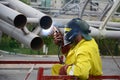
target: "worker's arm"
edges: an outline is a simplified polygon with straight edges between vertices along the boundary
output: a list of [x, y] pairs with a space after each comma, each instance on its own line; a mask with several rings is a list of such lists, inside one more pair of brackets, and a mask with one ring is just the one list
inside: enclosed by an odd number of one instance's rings
[[73, 65], [68, 67], [67, 70], [67, 75], [72, 75], [80, 77], [82, 79], [87, 79], [89, 76], [89, 72], [91, 68], [90, 60], [91, 62], [91, 60], [89, 56], [87, 51], [78, 51], [76, 57], [76, 59], [74, 60], [76, 60], [74, 64]]
[[53, 27], [53, 36], [54, 42], [55, 44], [60, 46], [61, 44], [61, 46], [64, 45], [63, 42], [63, 35], [59, 29], [55, 27]]
[[59, 30], [55, 27], [53, 27], [53, 35], [54, 43], [59, 46], [61, 46], [61, 52], [64, 54], [68, 53], [69, 49], [70, 49], [70, 45], [68, 45], [64, 46], [63, 38], [63, 34], [59, 31], [61, 30]]

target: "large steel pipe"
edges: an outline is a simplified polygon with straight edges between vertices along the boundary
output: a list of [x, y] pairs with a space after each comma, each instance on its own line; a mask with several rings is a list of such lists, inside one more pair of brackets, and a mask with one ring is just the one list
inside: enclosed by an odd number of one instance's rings
[[[62, 27], [70, 21], [72, 19], [61, 19], [53, 18], [53, 25], [57, 26]], [[85, 21], [91, 26], [101, 27], [99, 26], [104, 22], [102, 21]], [[106, 29], [107, 27], [120, 28], [120, 23], [118, 22], [107, 22], [106, 27], [107, 25]]]
[[[100, 21], [87, 21], [85, 22], [89, 22], [88, 23], [91, 27], [90, 28], [91, 32], [90, 35], [94, 37], [101, 38], [116, 38], [120, 39], [120, 34], [119, 36], [120, 32], [120, 31], [114, 30], [116, 31], [112, 30], [104, 30], [102, 31], [96, 28], [95, 28], [91, 26], [94, 26], [99, 27], [101, 23], [102, 24], [104, 22]], [[53, 25], [59, 28], [62, 33], [64, 32], [64, 28], [63, 30], [64, 26], [65, 25], [72, 19], [55, 19], [54, 17], [53, 21]], [[105, 25], [108, 26], [105, 28], [114, 28], [112, 29], [120, 28], [119, 24], [120, 26], [120, 23], [118, 22], [109, 22]]]
[[[120, 22], [107, 22], [106, 27], [107, 25], [106, 29], [107, 27], [120, 28]], [[104, 22], [102, 21], [85, 21], [88, 22], [89, 25], [93, 26], [100, 27], [100, 25]]]
[[28, 5], [18, 0], [7, 0], [5, 1], [9, 2], [9, 6], [14, 9], [22, 13], [31, 18], [39, 18], [39, 24], [42, 28], [46, 29], [50, 28], [52, 24], [52, 20], [51, 17], [43, 13], [36, 9], [35, 9]]
[[13, 25], [18, 28], [22, 28], [26, 25], [27, 19], [24, 15], [6, 6], [0, 3], [0, 18], [9, 23]]
[[[95, 38], [101, 39], [102, 38], [107, 38], [116, 39], [120, 39], [120, 34], [119, 36], [120, 32], [120, 31], [108, 30], [102, 30], [102, 31], [93, 27], [90, 27], [91, 32], [90, 35]], [[64, 28], [59, 28], [62, 33], [64, 34]], [[52, 33], [52, 32], [51, 31], [51, 33]]]
[[43, 46], [43, 42], [42, 38], [41, 38], [38, 36], [30, 32], [28, 32], [30, 33], [25, 35], [23, 31], [21, 29], [15, 28], [15, 27], [0, 19], [0, 30], [10, 36], [22, 43], [26, 46], [34, 50], [38, 50]]
[[108, 30], [101, 30], [91, 27], [90, 28], [91, 32], [90, 35], [97, 38], [107, 38], [120, 39], [120, 34], [119, 36], [120, 32], [120, 31]]

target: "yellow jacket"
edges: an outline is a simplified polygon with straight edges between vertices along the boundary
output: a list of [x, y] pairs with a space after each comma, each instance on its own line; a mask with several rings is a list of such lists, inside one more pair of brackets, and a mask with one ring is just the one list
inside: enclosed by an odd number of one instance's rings
[[66, 57], [65, 64], [72, 65], [68, 67], [67, 70], [67, 74], [69, 75], [73, 75], [77, 76], [81, 79], [84, 80], [88, 79], [89, 75], [97, 76], [98, 75], [102, 75], [102, 65], [100, 56], [98, 46], [95, 41], [94, 39], [90, 40], [91, 41], [87, 41], [83, 39], [77, 44], [78, 45], [72, 47], [69, 51], [67, 56]]

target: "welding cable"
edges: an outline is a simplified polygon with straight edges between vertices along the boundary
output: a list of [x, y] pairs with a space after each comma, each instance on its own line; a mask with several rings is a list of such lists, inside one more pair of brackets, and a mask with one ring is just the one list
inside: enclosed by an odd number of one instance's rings
[[[62, 46], [62, 41], [59, 41], [58, 44], [58, 56], [60, 63], [60, 64], [64, 64], [63, 60], [62, 60], [60, 55]], [[57, 27], [53, 27], [54, 34], [61, 33], [60, 31]]]
[[34, 66], [37, 64], [33, 64], [29, 71], [28, 72], [24, 80], [28, 80], [29, 77], [34, 68]]
[[60, 64], [64, 64], [64, 63], [60, 55], [62, 46], [61, 43], [58, 48], [58, 56], [60, 63]]
[[110, 55], [111, 55], [114, 62], [117, 66], [120, 71], [120, 66], [117, 62], [112, 53], [112, 52], [105, 43], [104, 41], [103, 43], [108, 51]]

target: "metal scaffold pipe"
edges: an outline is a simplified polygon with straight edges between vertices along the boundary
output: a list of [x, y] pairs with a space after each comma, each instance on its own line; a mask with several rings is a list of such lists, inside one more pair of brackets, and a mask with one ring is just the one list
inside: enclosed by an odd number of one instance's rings
[[0, 19], [0, 27], [1, 31], [12, 37], [17, 40], [21, 43], [22, 43], [26, 46], [34, 50], [38, 50], [43, 46], [43, 42], [42, 38], [30, 32], [27, 34], [26, 34], [20, 29], [16, 28], [8, 23]]
[[26, 16], [25, 16], [22, 14], [4, 5], [0, 3], [0, 18], [5, 21], [13, 25], [18, 28], [23, 28], [26, 24], [27, 20]]
[[[71, 19], [61, 19], [53, 18], [53, 25], [62, 27], [63, 26], [68, 23]], [[102, 21], [88, 21], [86, 20], [87, 23], [91, 26], [101, 27], [99, 26], [104, 22]], [[120, 23], [118, 22], [108, 22], [106, 25], [106, 26], [116, 28], [120, 28]]]
[[99, 28], [100, 30], [104, 30], [106, 27], [106, 25], [110, 18], [113, 14], [114, 12], [115, 14], [115, 12], [118, 8], [120, 5], [120, 0], [116, 0], [113, 5], [109, 12], [108, 13], [103, 23], [104, 24], [101, 24]]
[[[103, 35], [102, 33], [101, 35], [99, 29], [98, 29], [91, 26], [98, 26], [98, 28], [99, 28], [100, 24], [104, 23], [101, 21], [85, 21], [88, 22], [89, 26], [90, 24], [90, 28], [91, 32], [90, 35], [97, 38], [114, 38], [119, 39], [120, 37], [119, 33], [120, 35], [120, 31], [108, 30], [106, 30], [102, 31]], [[62, 33], [64, 33], [64, 25], [65, 25], [71, 20], [69, 19], [55, 19], [54, 17], [53, 21], [54, 21], [53, 25], [59, 28]], [[119, 27], [120, 23], [114, 22], [108, 22], [106, 25], [112, 28], [119, 28], [120, 26]]]
[[[120, 34], [119, 36], [120, 32], [120, 31], [109, 30], [105, 30], [101, 32], [104, 34], [100, 34], [100, 33], [99, 29], [95, 28], [90, 26], [90, 31], [91, 31], [90, 35], [93, 37], [100, 39], [101, 38], [107, 38], [116, 39], [120, 39]], [[64, 34], [64, 28], [60, 28], [59, 26], [60, 31]]]
[[26, 15], [27, 17], [32, 18], [39, 18], [39, 23], [40, 27], [44, 28], [42, 29], [47, 29], [51, 27], [52, 23], [52, 21], [51, 17], [43, 13], [38, 10], [37, 10], [26, 4], [18, 0], [4, 0], [10, 3], [8, 5], [12, 8]]
[[[108, 27], [119, 28], [120, 28], [120, 23], [118, 22], [107, 22], [106, 26]], [[93, 26], [100, 27], [100, 25], [104, 22], [102, 21], [85, 21], [89, 23], [89, 25]]]

